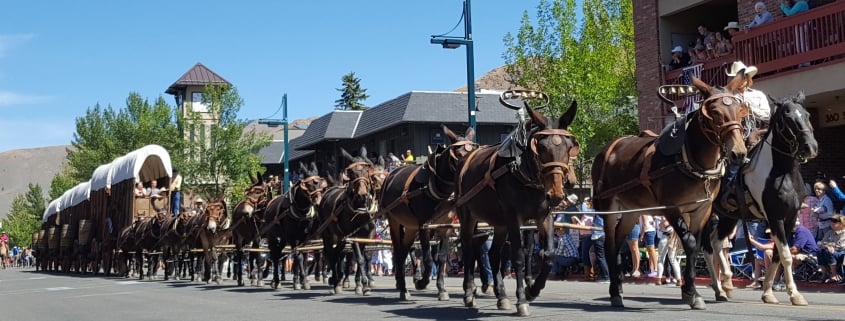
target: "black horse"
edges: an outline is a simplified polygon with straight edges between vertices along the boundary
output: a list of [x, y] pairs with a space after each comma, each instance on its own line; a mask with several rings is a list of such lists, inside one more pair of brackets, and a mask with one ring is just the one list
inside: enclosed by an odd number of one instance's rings
[[[432, 259], [430, 242], [431, 236], [428, 230], [423, 230], [423, 225], [428, 223], [439, 224], [451, 223], [450, 206], [454, 204], [448, 201], [454, 190], [455, 171], [457, 162], [478, 146], [472, 142], [474, 131], [469, 127], [464, 137], [459, 136], [443, 125], [443, 130], [453, 143], [449, 148], [440, 145], [429, 155], [425, 164], [417, 164], [399, 167], [390, 173], [385, 180], [383, 189], [379, 196], [380, 210], [388, 219], [392, 243], [396, 286], [403, 301], [411, 298], [406, 286], [405, 273], [405, 263], [414, 243], [419, 235], [423, 266], [422, 271], [417, 267], [415, 277], [415, 285], [418, 290], [425, 289], [429, 282], [433, 261], [439, 268], [443, 268], [449, 249], [449, 229], [442, 228], [434, 230], [438, 234], [437, 259]], [[444, 284], [445, 271], [441, 271], [437, 277], [438, 299], [448, 300], [449, 296]]]
[[[376, 167], [367, 157], [366, 148], [362, 146], [359, 157], [353, 157], [341, 147], [341, 152], [346, 159], [351, 162], [344, 171], [344, 175], [348, 182], [346, 187], [332, 187], [327, 190], [319, 207], [319, 219], [320, 225], [315, 232], [322, 236], [323, 244], [323, 254], [332, 273], [328, 283], [334, 288], [335, 295], [343, 292], [341, 283], [346, 275], [343, 263], [344, 252], [348, 237], [358, 237], [367, 238], [371, 237], [374, 231], [373, 215], [374, 197], [373, 173]], [[359, 243], [351, 243], [354, 258], [357, 263], [355, 293], [365, 295], [369, 293], [371, 276], [367, 259], [364, 254], [364, 245]]]
[[[797, 213], [805, 195], [804, 182], [800, 172], [800, 164], [816, 157], [818, 153], [818, 144], [814, 136], [809, 114], [803, 106], [805, 95], [801, 94], [778, 101], [771, 101], [773, 108], [769, 129], [758, 144], [751, 150], [751, 161], [740, 169], [738, 192], [751, 196], [740, 203], [742, 210], [728, 211], [715, 202], [713, 208], [719, 216], [718, 234], [712, 243], [713, 251], [719, 254], [723, 273], [720, 278], [726, 280], [725, 288], [732, 287], [730, 266], [721, 249], [722, 241], [729, 235], [739, 219], [747, 220], [762, 219], [766, 220], [774, 238], [775, 249], [772, 263], [774, 268], [767, 269], [763, 287], [762, 300], [767, 303], [779, 303], [771, 291], [774, 278], [781, 264], [784, 269], [783, 276], [786, 282], [786, 291], [793, 305], [808, 305], [807, 301], [798, 291], [793, 278], [792, 267], [792, 257], [787, 241], [787, 233], [791, 233], [795, 224]], [[723, 189], [723, 193], [730, 189]]]
[[275, 290], [279, 285], [279, 273], [281, 269], [280, 261], [283, 249], [287, 246], [291, 248], [290, 252], [294, 260], [293, 269], [293, 277], [294, 289], [311, 289], [307, 277], [305, 260], [302, 253], [296, 249], [305, 243], [311, 237], [316, 216], [315, 208], [321, 201], [326, 182], [318, 174], [317, 166], [312, 162], [309, 169], [304, 164], [300, 164], [300, 171], [305, 178], [294, 184], [287, 194], [274, 198], [267, 207], [265, 211], [265, 221], [261, 228], [268, 241], [270, 264], [273, 270], [273, 280], [271, 284]]
[[[253, 184], [246, 191], [245, 199], [239, 202], [232, 211], [232, 218], [233, 222], [230, 229], [232, 234], [232, 240], [235, 247], [234, 256], [235, 272], [235, 276], [238, 286], [243, 286], [244, 254], [243, 247], [249, 243], [253, 249], [258, 249], [261, 237], [259, 225], [263, 219], [263, 211], [272, 197], [272, 192], [270, 187], [261, 180], [259, 174], [255, 177], [249, 176]], [[256, 252], [251, 252], [249, 256], [250, 267], [258, 262], [258, 256]], [[250, 275], [250, 279], [253, 284], [262, 279], [254, 275]]]
[[[478, 253], [472, 250], [477, 223], [482, 220], [494, 228], [494, 238], [489, 253], [490, 265], [498, 270], [506, 241], [510, 241], [510, 256], [516, 275], [517, 313], [522, 316], [529, 315], [528, 302], [536, 298], [544, 287], [552, 263], [550, 226], [548, 220], [551, 208], [561, 202], [565, 195], [564, 185], [575, 182], [570, 164], [578, 154], [579, 146], [575, 137], [566, 130], [576, 115], [577, 107], [575, 101], [560, 118], [548, 118], [526, 105], [525, 109], [531, 120], [522, 122], [506, 141], [499, 145], [479, 148], [468, 155], [459, 164], [456, 184], [457, 198], [457, 209], [461, 227], [460, 234], [464, 268], [464, 303], [468, 308], [475, 305], [474, 264]], [[522, 241], [521, 226], [527, 224], [530, 219], [536, 223], [541, 242], [543, 264], [536, 280], [525, 287], [525, 246]], [[501, 273], [494, 273], [494, 291], [498, 299], [498, 309], [510, 309], [510, 302], [505, 291]]]

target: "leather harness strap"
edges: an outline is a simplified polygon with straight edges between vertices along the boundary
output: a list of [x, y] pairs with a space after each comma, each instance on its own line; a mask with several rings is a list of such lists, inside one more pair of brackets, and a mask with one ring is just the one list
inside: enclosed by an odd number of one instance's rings
[[[386, 206], [382, 207], [374, 216], [379, 216], [391, 211], [395, 208], [401, 204], [409, 205], [409, 200], [418, 196], [423, 193], [423, 189], [417, 189], [410, 192], [410, 185], [422, 167], [421, 166], [417, 166], [408, 177], [405, 182], [403, 190], [399, 198], [396, 199], [392, 202]], [[386, 190], [387, 186], [384, 187]]]
[[[462, 206], [485, 188], [489, 187], [495, 191], [495, 180], [505, 174], [509, 170], [507, 166], [500, 167], [494, 171], [492, 169], [497, 158], [497, 153], [492, 153], [490, 158], [488, 167], [485, 173], [483, 180], [477, 184], [465, 194], [463, 194], [457, 201], [455, 205], [459, 207]], [[458, 179], [459, 183], [463, 178], [473, 158], [481, 149], [477, 149], [467, 156], [466, 162], [465, 162]], [[458, 188], [461, 189], [461, 184], [458, 184]]]

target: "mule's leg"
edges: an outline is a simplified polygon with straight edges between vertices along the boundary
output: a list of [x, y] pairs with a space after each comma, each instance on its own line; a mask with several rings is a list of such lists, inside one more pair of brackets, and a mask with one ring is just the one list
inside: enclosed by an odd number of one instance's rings
[[679, 218], [677, 223], [679, 228], [676, 229], [680, 236], [680, 241], [685, 251], [687, 257], [687, 261], [684, 267], [684, 283], [682, 287], [682, 297], [685, 303], [689, 304], [692, 309], [701, 310], [706, 308], [703, 298], [698, 293], [695, 287], [695, 262], [700, 248], [695, 236], [689, 230], [683, 219]]
[[[418, 290], [422, 290], [426, 288], [430, 282], [433, 264], [435, 264], [432, 255], [429, 231], [423, 230], [421, 226], [414, 231], [410, 231], [406, 229], [403, 240], [403, 244], [405, 244], [409, 249], [418, 235], [420, 240], [421, 264], [418, 268], [421, 272], [421, 278], [415, 280], [415, 288]], [[394, 269], [397, 274], [400, 267], [394, 264]], [[448, 300], [448, 293], [445, 298], [439, 297], [442, 300]], [[405, 258], [403, 256], [402, 260], [404, 265]], [[438, 269], [438, 273], [442, 273], [444, 272]], [[440, 252], [437, 253], [439, 256]]]
[[[437, 230], [437, 254], [434, 263], [438, 268], [436, 284], [438, 292], [438, 300], [445, 301], [450, 299], [445, 284], [445, 276], [447, 272], [447, 263], [450, 247], [449, 233], [450, 229], [446, 230]], [[431, 265], [426, 265], [427, 269], [424, 269], [423, 279], [429, 279], [431, 272]], [[422, 234], [428, 234], [424, 230]], [[428, 244], [422, 242], [420, 244]], [[424, 246], [430, 248], [432, 246]]]
[[[714, 290], [716, 301], [727, 301], [726, 293], [723, 291], [721, 282], [722, 272], [726, 267], [722, 263], [723, 250], [722, 248], [723, 240], [718, 236], [718, 231], [715, 227], [716, 223], [716, 216], [712, 216], [710, 221], [706, 225], [702, 235], [705, 239], [701, 241], [703, 255], [709, 274], [711, 281], [711, 288]], [[714, 257], [719, 257], [719, 260], [714, 260]]]
[[[630, 231], [630, 225], [627, 232], [618, 227], [620, 218], [619, 215], [607, 215], [604, 217], [605, 231], [604, 243], [605, 258], [607, 262], [609, 273], [608, 275], [610, 280], [609, 293], [611, 301], [611, 305], [615, 307], [624, 307], [622, 292], [622, 286], [621, 282], [622, 274], [622, 269], [620, 265], [619, 249], [621, 244], [625, 244], [625, 237]], [[600, 207], [603, 209], [610, 209], [610, 206]], [[597, 250], [599, 246], [598, 242], [602, 239], [596, 240]]]
[[359, 243], [353, 243], [352, 245], [354, 257], [357, 263], [356, 274], [356, 279], [355, 277], [356, 285], [356, 294], [363, 295], [369, 295], [370, 290], [369, 281], [369, 264], [368, 266], [369, 260], [367, 260], [366, 254], [364, 251], [364, 245]]
[[458, 215], [460, 219], [461, 232], [460, 234], [463, 258], [463, 266], [464, 278], [463, 282], [464, 298], [464, 303], [466, 307], [474, 307], [475, 303], [474, 288], [474, 272], [475, 254], [473, 250], [471, 250], [473, 245], [473, 234], [476, 229], [477, 220], [471, 217], [466, 209], [462, 208], [458, 208]]
[[[720, 277], [720, 281], [722, 281], [722, 285], [721, 289], [724, 291], [726, 298], [731, 298], [734, 288], [735, 288], [732, 281], [733, 275], [729, 257], [725, 256], [723, 248], [718, 256], [719, 262], [721, 266], [722, 275]], [[738, 220], [725, 215], [725, 216], [719, 218], [719, 222], [717, 232], [717, 238], [723, 240], [737, 229]], [[720, 249], [723, 245], [723, 242], [719, 242], [718, 246]]]
[[299, 272], [300, 268], [303, 265], [301, 252], [293, 248], [290, 255], [293, 257], [292, 272], [293, 289], [298, 290], [302, 289], [301, 276]]
[[[551, 237], [553, 234], [552, 216], [550, 214], [546, 219], [538, 222], [537, 229], [538, 240], [540, 244], [540, 249], [539, 256], [540, 264], [539, 266], [540, 270], [535, 282], [527, 284], [526, 296], [530, 302], [539, 296], [540, 292], [544, 287], [551, 269], [553, 257], [551, 251], [553, 251], [553, 240]], [[533, 250], [533, 245], [531, 247]]]
[[[497, 298], [497, 308], [501, 310], [511, 310], [511, 305], [507, 295], [503, 280], [503, 274], [507, 273], [505, 263], [508, 260], [503, 260], [502, 257], [505, 252], [504, 250], [506, 241], [508, 236], [507, 231], [501, 229], [497, 229], [492, 232], [494, 233], [492, 243], [489, 251], [488, 252], [490, 264], [493, 271], [493, 287], [494, 293]], [[508, 249], [508, 256], [510, 253], [510, 249]]]
[[523, 244], [521, 236], [521, 231], [519, 222], [513, 222], [507, 229], [508, 237], [511, 242], [510, 254], [516, 275], [517, 314], [520, 316], [526, 316], [530, 314], [528, 310], [528, 301], [525, 294], [525, 283], [526, 265], [525, 258], [525, 244]]
[[243, 276], [244, 264], [244, 257], [243, 248], [240, 241], [235, 238], [235, 242], [234, 263], [233, 263], [235, 267], [234, 276], [236, 280], [237, 286], [244, 286]]
[[408, 234], [406, 228], [397, 222], [389, 223], [392, 247], [394, 252], [393, 258], [395, 270], [394, 279], [395, 277], [395, 287], [399, 292], [400, 300], [410, 300], [410, 294], [407, 288], [405, 278], [405, 261], [408, 255], [409, 250], [413, 242], [413, 239], [409, 245], [406, 241], [406, 238]]

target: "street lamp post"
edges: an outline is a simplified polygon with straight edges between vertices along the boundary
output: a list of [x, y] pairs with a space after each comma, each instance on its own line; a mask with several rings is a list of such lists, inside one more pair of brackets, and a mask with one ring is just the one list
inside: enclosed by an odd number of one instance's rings
[[[468, 119], [469, 127], [476, 131], [476, 114], [474, 68], [474, 58], [472, 34], [471, 21], [471, 11], [470, 0], [465, 0], [463, 4], [463, 9], [464, 29], [465, 33], [463, 38], [459, 37], [451, 37], [440, 35], [435, 35], [431, 36], [430, 44], [440, 44], [443, 48], [452, 49], [456, 49], [462, 45], [466, 47], [467, 78], [468, 98]], [[473, 135], [473, 141], [477, 142], [477, 135]]]
[[283, 119], [260, 119], [258, 124], [265, 124], [271, 127], [276, 127], [283, 124], [283, 145], [284, 143], [283, 156], [284, 172], [283, 176], [282, 187], [283, 194], [288, 193], [290, 179], [289, 162], [289, 144], [287, 112], [287, 94], [285, 93], [282, 99], [282, 103]]

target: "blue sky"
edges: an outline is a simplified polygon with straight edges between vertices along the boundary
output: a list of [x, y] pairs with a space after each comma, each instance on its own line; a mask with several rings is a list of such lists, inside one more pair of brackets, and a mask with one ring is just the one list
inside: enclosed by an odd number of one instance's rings
[[[201, 62], [236, 86], [245, 103], [239, 114], [243, 120], [270, 117], [278, 109], [283, 94], [288, 93], [289, 120], [322, 115], [332, 110], [344, 74], [354, 70], [370, 97], [364, 104], [374, 106], [413, 90], [451, 91], [466, 84], [466, 49], [448, 50], [429, 43], [430, 35], [446, 33], [455, 26], [461, 16], [462, 0], [401, 1], [391, 0], [349, 1], [104, 1], [7, 1], [0, 12], [0, 152], [15, 149], [69, 144], [75, 130], [75, 119], [96, 104], [122, 109], [130, 92], [136, 92], [153, 102], [159, 95], [174, 105], [172, 96], [164, 94], [165, 90], [197, 62]], [[476, 78], [503, 64], [504, 34], [517, 32], [524, 10], [533, 18], [539, 1], [475, 0], [472, 4], [472, 17]], [[449, 35], [463, 36], [462, 25]]]

